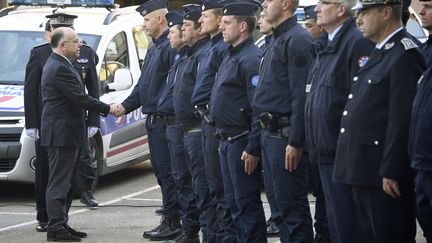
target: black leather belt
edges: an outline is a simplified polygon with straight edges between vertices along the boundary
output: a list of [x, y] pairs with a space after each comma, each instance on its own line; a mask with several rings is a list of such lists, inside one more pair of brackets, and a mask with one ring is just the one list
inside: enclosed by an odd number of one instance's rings
[[178, 123], [178, 121], [176, 117], [174, 116], [164, 116], [164, 118], [166, 121], [168, 125], [174, 125]]

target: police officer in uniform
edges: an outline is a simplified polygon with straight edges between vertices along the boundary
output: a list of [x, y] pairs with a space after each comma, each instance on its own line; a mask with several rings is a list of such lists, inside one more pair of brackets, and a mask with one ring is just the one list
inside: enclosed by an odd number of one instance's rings
[[365, 65], [354, 76], [347, 102], [343, 111], [334, 167], [334, 181], [351, 187], [354, 206], [353, 211], [350, 215], [357, 224], [353, 238], [358, 242], [415, 242], [416, 226], [414, 208], [415, 203], [413, 174], [409, 166], [410, 162], [407, 151], [408, 143], [408, 132], [413, 99], [415, 95], [417, 81], [425, 67], [423, 58], [411, 36], [402, 25], [401, 17], [402, 11], [401, 0], [362, 0], [352, 10], [358, 10], [356, 22], [363, 36], [374, 42], [376, 46]]
[[199, 211], [196, 202], [195, 194], [192, 185], [192, 180], [186, 160], [183, 137], [184, 133], [183, 127], [177, 120], [174, 113], [173, 92], [176, 74], [180, 66], [184, 65], [187, 55], [188, 47], [182, 37], [181, 27], [183, 23], [183, 12], [177, 11], [172, 11], [165, 15], [170, 28], [168, 36], [171, 47], [178, 51], [173, 65], [168, 74], [165, 88], [159, 100], [158, 109], [162, 112], [167, 123], [166, 134], [170, 153], [172, 173], [176, 183], [180, 207], [180, 212], [182, 224], [182, 234], [181, 238], [185, 239], [184, 243], [188, 240], [185, 234], [192, 229], [199, 229]]
[[262, 156], [262, 163], [270, 163], [270, 171], [264, 170], [264, 173], [271, 173], [269, 177], [273, 178], [273, 183], [275, 195], [282, 217], [277, 224], [280, 230], [282, 241], [295, 240], [305, 242], [312, 242], [313, 238], [312, 222], [307, 195], [308, 173], [308, 160], [302, 155], [304, 143], [304, 112], [306, 79], [314, 53], [312, 41], [308, 32], [297, 23], [297, 19], [294, 13], [299, 2], [291, 1], [274, 0], [270, 1], [266, 0], [262, 4], [265, 18], [273, 27], [274, 39], [267, 49], [261, 62], [260, 76], [253, 103], [253, 108], [261, 111], [260, 122], [263, 128], [261, 136]]
[[219, 29], [219, 24], [222, 17], [221, 9], [222, 5], [219, 1], [207, 0], [201, 4], [201, 16], [199, 20], [201, 27], [201, 33], [210, 36], [210, 44], [202, 56], [197, 72], [197, 79], [192, 96], [192, 103], [202, 120], [202, 148], [204, 152], [205, 171], [207, 176], [211, 200], [216, 202], [216, 209], [214, 212], [216, 220], [211, 223], [216, 225], [210, 226], [216, 230], [216, 239], [207, 239], [208, 242], [220, 242], [224, 240], [235, 239], [236, 235], [233, 225], [229, 205], [224, 198], [223, 184], [218, 151], [219, 142], [214, 136], [216, 129], [212, 120], [209, 114], [208, 105], [210, 100], [211, 90], [220, 65], [228, 50], [228, 45], [223, 40], [222, 34]]
[[421, 8], [419, 12], [420, 17], [422, 25], [422, 27], [428, 30], [429, 35], [428, 40], [421, 45], [421, 49], [423, 54], [424, 54], [427, 66], [429, 68], [432, 64], [432, 12], [432, 1], [430, 0], [422, 0], [421, 3]]
[[146, 127], [150, 152], [150, 159], [156, 176], [161, 187], [164, 211], [160, 225], [151, 230], [144, 231], [143, 237], [155, 240], [168, 240], [176, 237], [181, 233], [180, 220], [178, 214], [179, 207], [176, 188], [173, 176], [171, 170], [171, 164], [168, 145], [166, 137], [166, 122], [162, 114], [158, 109], [159, 98], [165, 87], [167, 75], [174, 61], [175, 54], [175, 50], [170, 47], [167, 37], [169, 31], [165, 15], [167, 12], [167, 1], [150, 0], [141, 5], [136, 9], [144, 18], [143, 26], [148, 35], [152, 37], [154, 45], [147, 52], [141, 71], [141, 75], [137, 84], [131, 93], [118, 107], [119, 112], [115, 115], [120, 115], [131, 112], [141, 106], [143, 114], [147, 114], [146, 121]]
[[[210, 239], [214, 239], [216, 234], [216, 226], [215, 222], [216, 218], [215, 212], [216, 208], [216, 202], [211, 200], [205, 169], [204, 156], [202, 148], [202, 139], [201, 120], [199, 116], [195, 113], [195, 109], [191, 102], [192, 94], [197, 78], [197, 71], [203, 56], [204, 52], [210, 45], [209, 38], [202, 34], [200, 25], [198, 21], [201, 16], [201, 6], [196, 4], [188, 4], [183, 6], [184, 14], [183, 26], [182, 27], [183, 39], [189, 47], [184, 65], [178, 68], [173, 93], [173, 97], [175, 116], [185, 129], [184, 140], [187, 162], [192, 179], [192, 184], [196, 197], [198, 207], [200, 211], [200, 223], [204, 240]], [[183, 242], [185, 238], [191, 242], [199, 241], [198, 232], [200, 228], [191, 228], [177, 239], [173, 242]]]
[[[353, 17], [354, 13], [351, 9], [357, 2], [352, 0], [341, 0], [336, 4], [319, 2], [315, 9], [317, 17], [317, 23], [326, 31], [327, 43], [325, 47], [318, 51], [310, 70], [306, 88], [307, 96], [305, 110], [306, 135], [311, 163], [319, 168], [317, 174], [321, 183], [325, 198], [325, 205], [327, 209], [328, 221], [332, 242], [338, 243], [350, 242], [355, 230], [355, 221], [346, 220], [351, 216], [353, 205], [351, 189], [348, 185], [333, 183], [334, 160], [341, 119], [344, 107], [350, 91], [351, 81], [354, 76], [366, 63], [373, 48], [372, 43], [364, 37], [357, 27]], [[331, 239], [327, 238], [327, 242]]]
[[[37, 216], [38, 224], [35, 229], [40, 232], [46, 231], [48, 216], [46, 210], [46, 200], [45, 196], [48, 179], [48, 161], [46, 149], [40, 146], [40, 127], [42, 111], [42, 103], [40, 89], [42, 70], [48, 58], [52, 52], [50, 42], [42, 45], [34, 47], [31, 52], [26, 68], [24, 91], [24, 97], [26, 128], [26, 134], [35, 140], [36, 161], [35, 176], [35, 185]], [[80, 73], [89, 95], [95, 98], [99, 98], [99, 91], [98, 80], [95, 66], [98, 59], [96, 54], [88, 45], [82, 45], [80, 51], [80, 57], [72, 61], [79, 74]], [[82, 194], [82, 202], [90, 206], [97, 206], [97, 202], [94, 198], [91, 192], [92, 185], [95, 179], [95, 175], [92, 167], [88, 147], [81, 151], [81, 159], [79, 165], [79, 176], [85, 189]], [[73, 20], [78, 16], [62, 13], [45, 16], [51, 20], [49, 20], [52, 30], [58, 27], [69, 27], [73, 26]], [[89, 113], [87, 119], [87, 123], [89, 130], [93, 130], [99, 126], [99, 117], [95, 114]]]
[[228, 3], [222, 8], [223, 16], [220, 26], [224, 40], [231, 45], [228, 54], [222, 63], [213, 87], [210, 104], [211, 114], [215, 121], [217, 129], [216, 134], [220, 141], [219, 151], [224, 183], [225, 198], [231, 204], [233, 220], [238, 228], [237, 242], [267, 242], [265, 218], [260, 196], [261, 192], [262, 168], [259, 160], [260, 152], [259, 138], [260, 130], [256, 123], [258, 116], [257, 112], [252, 111], [251, 104], [259, 76], [259, 64], [261, 56], [261, 50], [255, 45], [251, 36], [255, 28], [256, 22], [255, 12], [258, 8], [257, 4], [247, 3]]
[[409, 142], [409, 152], [411, 159], [411, 167], [416, 170], [416, 176], [415, 183], [417, 218], [422, 229], [427, 242], [432, 242], [432, 160], [431, 147], [432, 143], [431, 139], [432, 103], [432, 97], [430, 94], [432, 86], [432, 69], [430, 66], [428, 69], [418, 81], [417, 93], [414, 101], [410, 127]]

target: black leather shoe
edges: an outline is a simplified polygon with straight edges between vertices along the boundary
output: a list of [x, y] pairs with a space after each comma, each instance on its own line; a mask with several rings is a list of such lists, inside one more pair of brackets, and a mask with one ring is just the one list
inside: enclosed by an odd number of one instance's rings
[[84, 204], [89, 207], [97, 207], [98, 205], [98, 203], [93, 196], [92, 192], [90, 191], [83, 191], [81, 195], [81, 197], [80, 202]]
[[280, 234], [280, 232], [278, 228], [274, 222], [269, 220], [267, 223], [267, 227], [266, 229], [268, 238], [269, 237], [278, 237]]
[[161, 207], [155, 210], [155, 214], [160, 215], [162, 215], [165, 211], [164, 206], [161, 206]]
[[79, 231], [76, 230], [72, 228], [68, 225], [64, 225], [64, 228], [71, 234], [75, 236], [77, 236], [81, 238], [83, 238], [87, 237], [87, 233]]
[[36, 227], [36, 231], [39, 232], [46, 232], [47, 230], [48, 224], [47, 222], [43, 222], [39, 221]]
[[200, 240], [198, 234], [188, 235], [184, 233], [183, 233], [177, 237], [173, 240], [164, 241], [164, 243], [200, 243]]
[[180, 221], [179, 217], [174, 217], [164, 216], [162, 219], [160, 227], [156, 230], [143, 235], [145, 236], [143, 237], [153, 240], [170, 240], [175, 238], [181, 234], [181, 228]]
[[65, 229], [61, 229], [61, 230], [53, 232], [47, 232], [47, 241], [50, 242], [80, 242], [81, 240], [82, 239], [77, 236], [75, 236], [71, 234], [66, 230]]

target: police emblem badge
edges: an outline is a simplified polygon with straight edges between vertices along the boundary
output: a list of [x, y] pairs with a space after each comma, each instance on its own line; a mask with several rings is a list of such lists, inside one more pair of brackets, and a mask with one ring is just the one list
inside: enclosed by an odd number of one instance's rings
[[358, 66], [361, 68], [365, 66], [369, 58], [368, 56], [361, 56], [358, 61]]

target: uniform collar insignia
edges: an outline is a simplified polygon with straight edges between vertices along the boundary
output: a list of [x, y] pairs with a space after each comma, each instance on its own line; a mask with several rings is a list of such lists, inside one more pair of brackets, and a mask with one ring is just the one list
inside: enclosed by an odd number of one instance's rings
[[407, 50], [414, 48], [417, 48], [418, 46], [410, 39], [406, 37], [405, 37], [401, 39], [401, 42], [404, 46], [406, 51]]
[[385, 44], [384, 50], [385, 49], [386, 50], [390, 49], [394, 46], [394, 42], [390, 43]]
[[76, 59], [76, 62], [79, 63], [88, 63], [88, 59], [80, 58], [82, 59]]

